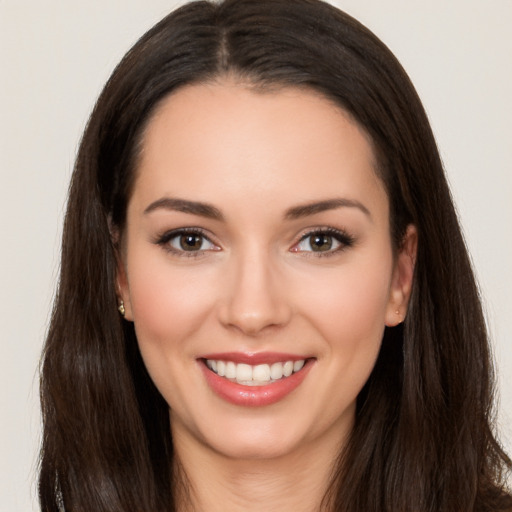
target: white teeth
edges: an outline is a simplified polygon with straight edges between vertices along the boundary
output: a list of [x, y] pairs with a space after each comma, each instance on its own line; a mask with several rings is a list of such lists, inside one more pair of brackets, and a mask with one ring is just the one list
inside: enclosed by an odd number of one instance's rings
[[267, 364], [261, 364], [263, 365], [258, 365], [254, 367], [253, 368], [252, 380], [263, 382], [267, 382], [270, 381], [271, 375], [270, 370], [270, 366]]
[[274, 363], [270, 368], [270, 372], [272, 380], [278, 380], [282, 378], [283, 376], [283, 364], [281, 363]]
[[208, 368], [214, 371], [215, 372], [217, 372], [217, 361], [213, 360], [207, 360], [206, 363]]
[[286, 377], [290, 376], [293, 372], [293, 362], [291, 361], [287, 361], [283, 366], [283, 373], [284, 377]]
[[293, 365], [293, 372], [296, 372], [300, 370], [304, 365], [304, 360], [297, 360], [299, 361], [295, 361]]
[[236, 364], [231, 361], [230, 361], [226, 363], [225, 372], [226, 379], [227, 378], [235, 379], [237, 375], [237, 371]]
[[243, 381], [251, 381], [253, 377], [252, 374], [252, 366], [245, 364], [238, 364], [236, 368], [236, 380], [240, 382]]
[[234, 380], [242, 385], [253, 386], [264, 385], [285, 378], [302, 369], [305, 363], [305, 360], [278, 362], [271, 365], [267, 364], [262, 364], [253, 366], [241, 363], [237, 364], [232, 361], [214, 360], [207, 359], [206, 362], [207, 367], [222, 377]]

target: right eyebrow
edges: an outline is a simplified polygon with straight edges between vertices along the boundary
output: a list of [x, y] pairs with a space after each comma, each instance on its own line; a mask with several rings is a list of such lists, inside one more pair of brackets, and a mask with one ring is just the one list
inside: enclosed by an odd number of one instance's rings
[[289, 209], [285, 214], [285, 218], [293, 220], [313, 215], [329, 210], [345, 207], [355, 208], [363, 212], [372, 221], [372, 216], [368, 208], [359, 201], [345, 198], [333, 198], [294, 207]]
[[144, 210], [144, 214], [147, 214], [159, 209], [169, 210], [192, 214], [221, 221], [225, 219], [224, 218], [220, 210], [210, 204], [201, 202], [193, 201], [177, 198], [163, 197], [153, 202]]

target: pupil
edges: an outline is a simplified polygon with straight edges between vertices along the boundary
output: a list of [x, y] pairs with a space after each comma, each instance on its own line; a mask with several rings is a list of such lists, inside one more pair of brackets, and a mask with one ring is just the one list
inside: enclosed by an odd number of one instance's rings
[[200, 235], [190, 234], [187, 235], [182, 235], [180, 239], [180, 244], [182, 249], [190, 251], [191, 250], [195, 250], [200, 249], [202, 242]]
[[312, 241], [312, 249], [316, 251], [326, 251], [330, 249], [331, 249], [332, 245], [332, 237], [331, 237], [327, 235], [314, 235]]

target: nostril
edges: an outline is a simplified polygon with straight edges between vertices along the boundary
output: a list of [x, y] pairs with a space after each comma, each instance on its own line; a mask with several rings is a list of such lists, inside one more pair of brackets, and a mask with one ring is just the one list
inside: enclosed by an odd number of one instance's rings
[[246, 249], [233, 255], [228, 272], [222, 283], [221, 296], [217, 305], [220, 322], [227, 328], [235, 329], [248, 336], [257, 336], [264, 332], [278, 328], [288, 323], [291, 313], [286, 288], [282, 286], [282, 273], [278, 273], [269, 260], [268, 254], [262, 249], [253, 247], [252, 250]]
[[225, 307], [223, 311], [221, 310], [219, 317], [221, 322], [225, 327], [237, 330], [248, 336], [256, 336], [280, 328], [288, 322], [289, 318], [289, 314], [282, 308], [269, 306], [265, 307], [253, 305], [251, 306], [239, 303]]

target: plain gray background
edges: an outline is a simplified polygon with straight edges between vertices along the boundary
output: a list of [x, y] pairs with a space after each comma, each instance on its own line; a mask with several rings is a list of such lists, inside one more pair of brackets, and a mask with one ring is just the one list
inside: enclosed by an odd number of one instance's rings
[[[0, 209], [2, 248], [0, 252], [1, 374], [0, 398], [1, 414], [0, 447], [0, 508], [2, 512], [36, 511], [35, 483], [40, 429], [37, 382], [37, 364], [51, 306], [58, 269], [60, 234], [66, 191], [77, 145], [87, 117], [101, 88], [116, 63], [142, 33], [181, 2], [158, 0], [46, 0], [0, 0]], [[512, 348], [510, 340], [512, 329], [512, 154], [512, 68], [512, 0], [429, 0], [341, 0], [332, 2], [370, 27], [396, 54], [412, 78], [428, 112], [442, 154], [482, 290], [498, 363], [501, 397], [499, 426], [506, 446], [512, 452], [512, 390], [509, 383], [512, 366]]]

